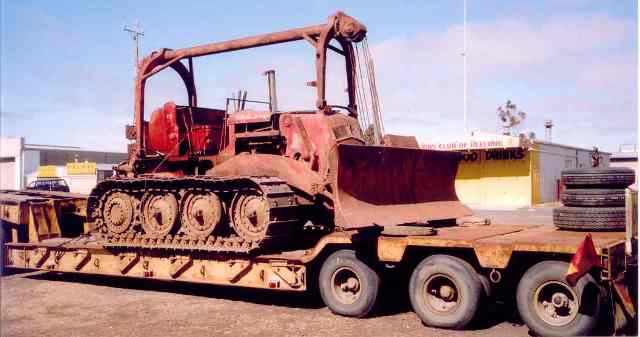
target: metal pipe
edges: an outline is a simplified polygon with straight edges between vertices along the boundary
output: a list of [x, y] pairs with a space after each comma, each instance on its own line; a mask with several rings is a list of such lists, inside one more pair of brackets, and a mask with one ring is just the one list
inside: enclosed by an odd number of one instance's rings
[[293, 41], [304, 39], [304, 35], [311, 36], [317, 36], [327, 28], [327, 24], [316, 25], [284, 31], [259, 35], [245, 38], [224, 41], [175, 50], [167, 50], [164, 56], [168, 59], [190, 57], [195, 57], [225, 52], [234, 51]]
[[273, 112], [272, 113], [277, 111], [277, 102], [276, 87], [276, 83], [275, 70], [268, 70], [263, 74], [268, 77], [267, 78], [268, 84], [269, 106], [270, 112]]

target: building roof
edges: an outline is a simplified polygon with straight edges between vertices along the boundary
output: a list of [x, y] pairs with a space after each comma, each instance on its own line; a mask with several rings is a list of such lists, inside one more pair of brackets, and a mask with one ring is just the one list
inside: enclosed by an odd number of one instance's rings
[[25, 144], [25, 146], [24, 146], [26, 150], [87, 150], [80, 147], [74, 146], [53, 145], [33, 144]]
[[638, 156], [637, 152], [616, 152], [618, 153], [613, 153], [610, 157], [611, 162], [612, 161], [636, 161], [638, 160]]
[[[537, 139], [534, 139], [533, 142], [540, 144], [554, 146], [566, 148], [571, 149], [581, 150], [583, 151], [590, 152], [594, 149], [590, 149], [579, 147], [568, 145], [561, 144], [552, 142], [549, 142]], [[602, 151], [598, 151], [602, 154], [611, 155], [611, 153], [610, 152]]]

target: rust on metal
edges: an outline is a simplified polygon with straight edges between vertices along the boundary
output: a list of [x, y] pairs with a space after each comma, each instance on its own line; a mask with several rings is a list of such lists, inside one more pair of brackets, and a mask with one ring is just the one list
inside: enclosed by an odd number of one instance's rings
[[333, 154], [335, 159], [331, 161], [334, 166], [332, 179], [335, 192], [336, 224], [349, 228], [365, 227], [373, 225], [393, 225], [407, 223], [421, 223], [429, 221], [463, 217], [471, 214], [470, 209], [459, 201], [455, 192], [454, 183], [459, 157], [456, 153], [399, 148], [352, 145], [340, 144]]
[[383, 138], [383, 144], [386, 146], [413, 148], [417, 149], [420, 148], [415, 136], [404, 136], [400, 135], [386, 134]]

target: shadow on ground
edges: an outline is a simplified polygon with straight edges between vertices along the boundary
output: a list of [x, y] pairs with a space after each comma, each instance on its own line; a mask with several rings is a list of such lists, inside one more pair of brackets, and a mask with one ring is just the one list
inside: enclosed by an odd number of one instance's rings
[[199, 284], [174, 281], [166, 281], [150, 279], [124, 278], [111, 276], [48, 272], [24, 276], [32, 279], [59, 282], [70, 282], [117, 288], [171, 293], [184, 295], [249, 302], [257, 304], [282, 306], [300, 308], [316, 309], [324, 306], [321, 299], [310, 292], [296, 292], [221, 286], [205, 284]]
[[[170, 293], [245, 302], [263, 305], [273, 305], [296, 308], [311, 309], [319, 309], [325, 306], [318, 292], [314, 291], [298, 292], [257, 289], [166, 281], [147, 279], [124, 278], [99, 275], [73, 274], [50, 272], [34, 272], [20, 274], [13, 270], [12, 278], [21, 277], [52, 282], [69, 282], [116, 288]], [[383, 287], [380, 291], [376, 308], [369, 318], [392, 316], [413, 311], [408, 296], [406, 280], [383, 280]], [[506, 321], [518, 325], [522, 324], [514, 308], [504, 304], [491, 304], [479, 320], [472, 325], [471, 330], [482, 330], [489, 329]]]

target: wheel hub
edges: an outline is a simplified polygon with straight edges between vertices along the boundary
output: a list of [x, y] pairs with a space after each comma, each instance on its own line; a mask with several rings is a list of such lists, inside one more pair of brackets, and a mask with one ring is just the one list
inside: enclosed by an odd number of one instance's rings
[[573, 321], [576, 317], [578, 313], [579, 302], [575, 292], [570, 286], [558, 281], [549, 281], [539, 286], [534, 293], [535, 304], [534, 304], [537, 315], [546, 323], [553, 326], [565, 326]]
[[552, 302], [554, 307], [559, 308], [563, 308], [568, 307], [569, 303], [569, 299], [566, 294], [562, 293], [554, 293], [552, 297]]
[[450, 301], [454, 299], [455, 293], [455, 289], [448, 285], [442, 285], [440, 288], [439, 293], [440, 297], [446, 301]]
[[432, 312], [442, 314], [449, 313], [456, 310], [460, 301], [459, 292], [454, 280], [448, 276], [443, 274], [436, 274], [428, 278], [424, 285], [425, 289], [423, 293], [425, 302]]
[[346, 281], [346, 282], [341, 283], [340, 286], [341, 290], [345, 291], [346, 292], [350, 292], [348, 291], [355, 293], [359, 290], [360, 286], [359, 280], [355, 277], [349, 277]]
[[267, 227], [269, 223], [269, 207], [266, 199], [262, 196], [254, 192], [253, 194], [248, 194], [240, 195], [235, 201], [233, 207], [233, 222], [234, 228], [239, 235], [246, 239], [253, 240], [262, 240], [266, 235]]
[[333, 291], [335, 298], [346, 304], [352, 304], [359, 299], [361, 292], [361, 282], [355, 271], [347, 267], [342, 267], [335, 271], [332, 276]]
[[133, 206], [131, 197], [124, 193], [120, 192], [116, 192], [107, 196], [103, 209], [103, 214], [104, 222], [109, 232], [120, 234], [128, 230], [133, 220]]
[[191, 192], [184, 200], [181, 213], [181, 221], [185, 233], [192, 236], [202, 238], [211, 234], [221, 222], [222, 214], [222, 205], [218, 196], [213, 193], [201, 193]]
[[161, 194], [149, 194], [145, 195], [142, 202], [143, 204], [143, 210], [142, 214], [143, 218], [143, 228], [147, 234], [162, 236], [169, 234], [172, 230], [178, 214], [178, 207], [176, 197], [170, 193], [163, 193]]

